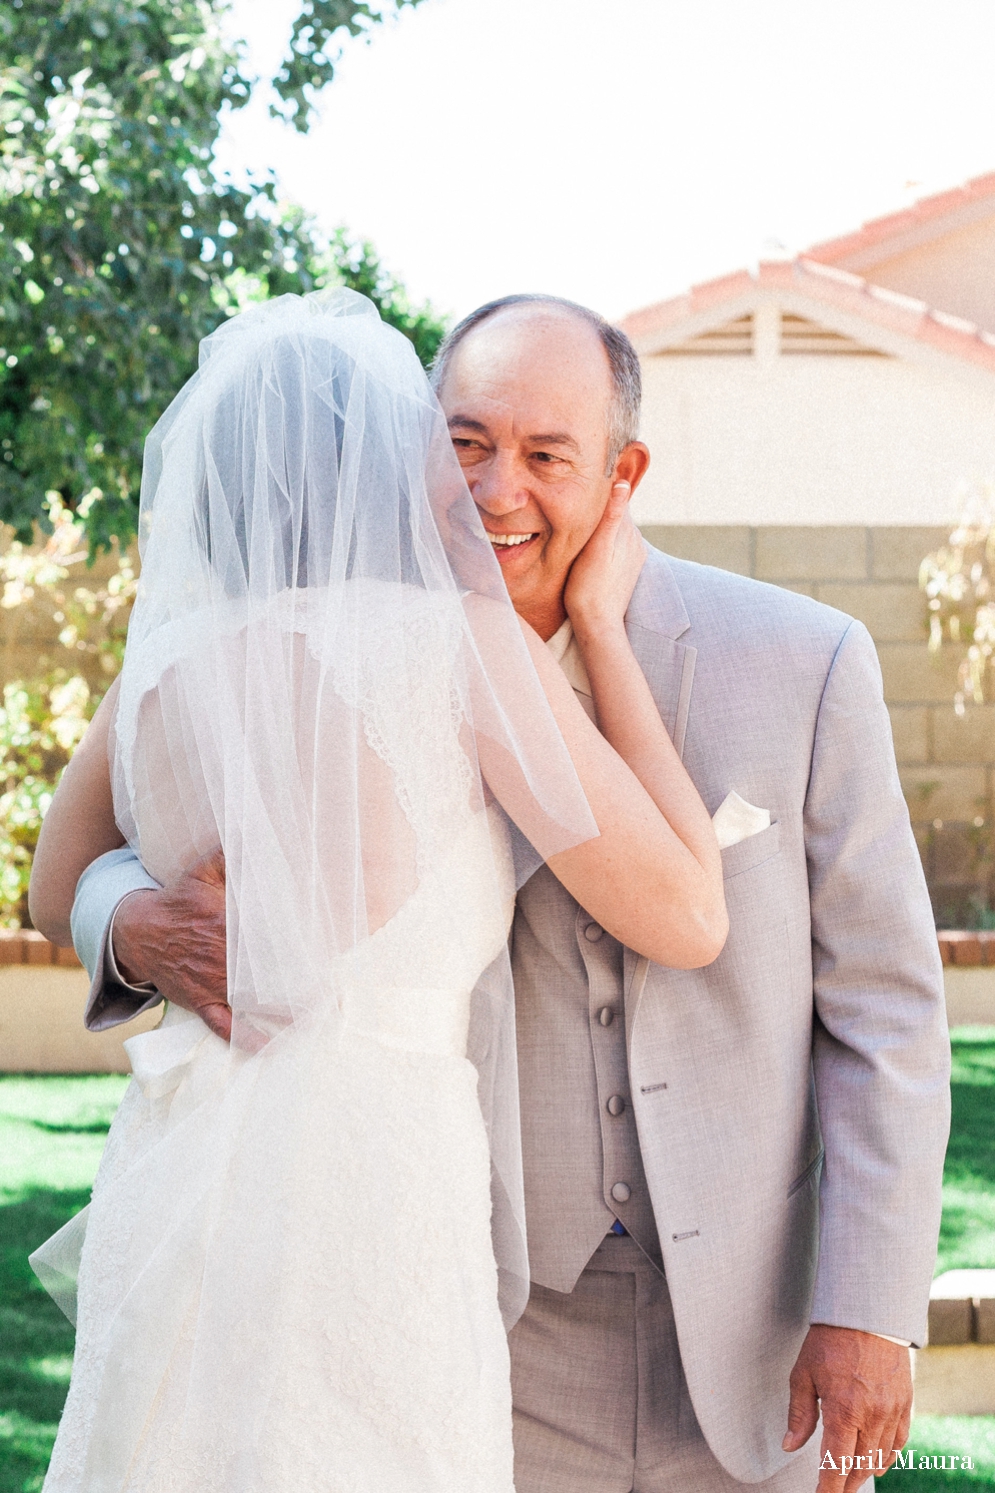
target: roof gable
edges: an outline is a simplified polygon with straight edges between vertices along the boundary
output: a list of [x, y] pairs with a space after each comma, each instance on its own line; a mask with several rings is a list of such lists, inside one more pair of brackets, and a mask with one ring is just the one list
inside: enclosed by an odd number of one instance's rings
[[[775, 332], [780, 355], [887, 356], [881, 348], [870, 345], [808, 316], [777, 306]], [[681, 340], [661, 346], [657, 356], [751, 356], [755, 352], [758, 339], [764, 335], [754, 310], [714, 326], [708, 325]]]
[[802, 256], [807, 260], [851, 271], [873, 279], [868, 273], [875, 266], [978, 223], [995, 217], [995, 173], [988, 173], [953, 189], [927, 197], [898, 212], [870, 220], [856, 231], [811, 247]]
[[850, 235], [815, 246], [803, 255], [806, 260], [854, 272], [873, 283], [923, 301], [995, 332], [995, 173], [974, 180], [954, 190], [925, 199], [902, 212], [871, 221]]
[[760, 351], [820, 353], [865, 352], [925, 360], [954, 358], [995, 375], [995, 335], [919, 301], [838, 269], [801, 258], [791, 262], [760, 263], [755, 273], [743, 271], [695, 286], [682, 295], [632, 313], [620, 323], [640, 353], [646, 356], [701, 353], [709, 344], [714, 352]]

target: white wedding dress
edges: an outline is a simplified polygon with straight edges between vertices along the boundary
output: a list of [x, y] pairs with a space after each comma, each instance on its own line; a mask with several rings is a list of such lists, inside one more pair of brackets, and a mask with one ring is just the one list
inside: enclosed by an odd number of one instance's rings
[[[77, 1356], [45, 1493], [513, 1493], [507, 1328], [528, 1295], [512, 982], [506, 942], [515, 888], [542, 860], [598, 834], [434, 399], [410, 342], [382, 324], [369, 301], [342, 290], [276, 300], [228, 321], [201, 345], [201, 365], [146, 442], [141, 511], [142, 572], [117, 698], [111, 768], [116, 823], [152, 875], [165, 885], [221, 845], [225, 855], [230, 1046], [181, 1009], [127, 1044], [135, 1075], [112, 1127], [85, 1224], [72, 1223], [31, 1258], [57, 1298], [78, 1292]], [[490, 802], [499, 785], [515, 827]]]
[[505, 833], [491, 810], [471, 813], [449, 859], [383, 927], [343, 959], [343, 1007], [304, 1030], [294, 1027], [251, 1057], [232, 1052], [194, 1016], [172, 1007], [159, 1028], [127, 1042], [136, 1075], [115, 1120], [94, 1190], [81, 1269], [78, 1357], [45, 1493], [421, 1493], [512, 1493], [510, 1370], [490, 1228], [490, 1158], [476, 1092], [477, 1072], [465, 1057], [471, 989], [506, 941], [513, 889], [509, 862], [503, 900], [494, 896], [494, 851]]

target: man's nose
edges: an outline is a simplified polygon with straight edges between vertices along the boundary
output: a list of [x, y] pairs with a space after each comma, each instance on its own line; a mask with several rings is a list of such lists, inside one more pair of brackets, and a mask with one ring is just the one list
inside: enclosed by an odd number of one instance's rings
[[477, 506], [491, 516], [496, 518], [506, 516], [526, 506], [529, 501], [529, 492], [519, 463], [510, 455], [496, 454], [474, 472], [469, 483], [472, 495]]

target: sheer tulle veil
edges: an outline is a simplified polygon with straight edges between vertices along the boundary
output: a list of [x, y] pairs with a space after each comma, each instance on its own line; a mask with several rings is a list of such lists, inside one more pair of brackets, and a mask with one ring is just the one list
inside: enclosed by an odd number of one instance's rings
[[[115, 808], [121, 829], [154, 875], [165, 881], [220, 843], [226, 855], [229, 981], [235, 1065], [340, 1013], [353, 951], [391, 920], [450, 854], [470, 813], [501, 819], [485, 774], [491, 761], [514, 787], [516, 821], [494, 837], [494, 884], [520, 883], [544, 858], [598, 833], [528, 654], [498, 568], [450, 444], [445, 421], [412, 348], [361, 296], [337, 290], [275, 300], [230, 320], [202, 344], [200, 367], [147, 439], [141, 510], [142, 571], [122, 676], [112, 760]], [[468, 1041], [491, 1145], [495, 1243], [506, 1323], [520, 1314], [528, 1293], [510, 963], [502, 946], [474, 992]]]

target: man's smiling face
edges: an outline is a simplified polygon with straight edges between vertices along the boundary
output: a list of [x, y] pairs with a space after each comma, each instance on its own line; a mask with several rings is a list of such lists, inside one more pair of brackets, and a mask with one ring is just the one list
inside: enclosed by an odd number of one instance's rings
[[563, 592], [572, 563], [599, 523], [611, 493], [612, 477], [606, 473], [611, 373], [607, 355], [595, 328], [558, 307], [524, 305], [500, 311], [471, 331], [455, 349], [439, 395], [463, 472], [497, 556], [515, 609], [547, 639], [564, 620]]

